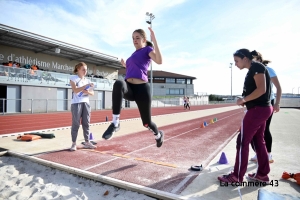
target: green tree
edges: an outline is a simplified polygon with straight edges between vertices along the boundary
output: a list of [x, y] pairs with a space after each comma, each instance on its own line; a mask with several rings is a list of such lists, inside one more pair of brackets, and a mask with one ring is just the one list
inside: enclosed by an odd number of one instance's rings
[[209, 96], [209, 101], [223, 101], [223, 99], [218, 97], [218, 96], [211, 94]]

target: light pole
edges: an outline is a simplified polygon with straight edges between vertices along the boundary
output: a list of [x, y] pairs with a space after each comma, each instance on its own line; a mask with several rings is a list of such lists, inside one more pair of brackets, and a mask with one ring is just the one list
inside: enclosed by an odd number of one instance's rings
[[[150, 83], [151, 93], [151, 97], [153, 97], [153, 75], [152, 64], [152, 60], [150, 63], [150, 80], [151, 78]], [[146, 12], [146, 21], [149, 25], [150, 23], [150, 28], [152, 28], [152, 22], [155, 17], [152, 13]], [[152, 43], [152, 40], [150, 36], [151, 41]]]
[[232, 64], [234, 63], [230, 63], [230, 67], [228, 68], [231, 68], [231, 101], [233, 99], [232, 96]]

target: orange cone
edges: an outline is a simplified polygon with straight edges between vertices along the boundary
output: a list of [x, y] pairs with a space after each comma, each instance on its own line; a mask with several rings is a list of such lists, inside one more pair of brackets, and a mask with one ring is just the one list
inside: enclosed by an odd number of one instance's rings
[[211, 118], [210, 123], [213, 124], [214, 122], [213, 118], [212, 120]]
[[205, 126], [203, 122], [200, 127], [201, 128], [205, 128]]

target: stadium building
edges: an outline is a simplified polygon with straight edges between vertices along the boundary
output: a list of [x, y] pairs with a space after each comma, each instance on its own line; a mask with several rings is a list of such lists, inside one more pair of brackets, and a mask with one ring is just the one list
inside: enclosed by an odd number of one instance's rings
[[[72, 96], [72, 90], [69, 84], [69, 78], [73, 71], [75, 65], [79, 62], [85, 62], [88, 67], [88, 76], [95, 85], [95, 95], [90, 97], [90, 102], [92, 110], [112, 108], [112, 90], [113, 84], [116, 79], [124, 77], [125, 71], [117, 57], [84, 48], [56, 40], [15, 28], [0, 24], [0, 113], [33, 113], [42, 112], [65, 111], [70, 110], [70, 104]], [[193, 77], [162, 71], [157, 71], [153, 70], [153, 96], [193, 96], [194, 92]], [[149, 72], [149, 81], [151, 80]], [[129, 107], [128, 105], [123, 107]]]

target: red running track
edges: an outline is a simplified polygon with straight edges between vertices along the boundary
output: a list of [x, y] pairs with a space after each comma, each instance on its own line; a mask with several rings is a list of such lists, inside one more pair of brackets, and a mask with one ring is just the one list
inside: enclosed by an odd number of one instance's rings
[[[30, 131], [63, 127], [71, 126], [71, 112], [63, 112], [61, 113], [54, 113], [32, 114], [22, 114], [4, 115], [0, 116], [0, 135], [5, 134], [23, 132]], [[178, 106], [174, 107], [160, 107], [152, 108], [152, 116], [166, 114], [182, 112], [188, 112], [188, 110], [184, 110], [182, 106]], [[110, 110], [100, 110], [98, 111], [92, 111], [91, 119], [91, 123], [97, 123], [106, 121], [106, 115], [111, 121], [112, 111]], [[121, 112], [121, 119], [125, 119], [136, 118], [140, 117], [138, 109], [123, 109]], [[211, 105], [192, 106], [190, 111], [197, 110], [201, 110], [205, 109], [222, 107], [231, 106], [235, 104], [215, 104]]]
[[[120, 136], [107, 141], [102, 140], [98, 142], [96, 150], [89, 150], [79, 149], [73, 153], [68, 150], [45, 153], [36, 156], [42, 159], [54, 162], [99, 174], [113, 178], [163, 191], [179, 194], [200, 172], [195, 173], [189, 170], [190, 166], [202, 164], [206, 166], [235, 135], [244, 114], [240, 109], [226, 112], [170, 125], [161, 128], [165, 133], [165, 142], [161, 148], [157, 148], [155, 143], [154, 136], [148, 131], [144, 131], [124, 136]], [[200, 124], [205, 121], [208, 122], [213, 118], [217, 118], [218, 121], [204, 128], [200, 128]]]

